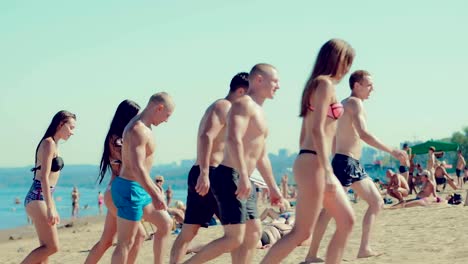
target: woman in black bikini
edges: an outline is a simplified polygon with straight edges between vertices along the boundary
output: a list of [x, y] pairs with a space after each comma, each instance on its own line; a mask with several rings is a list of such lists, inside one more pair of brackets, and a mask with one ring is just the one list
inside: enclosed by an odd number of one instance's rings
[[[300, 138], [300, 151], [293, 165], [293, 171], [298, 190], [296, 208], [296, 220], [292, 231], [275, 243], [261, 263], [279, 263], [298, 245], [309, 238], [318, 218], [322, 205], [328, 209], [332, 209], [334, 219], [348, 219], [350, 214], [351, 223], [353, 218], [351, 207], [347, 197], [333, 172], [329, 159], [332, 152], [333, 139], [335, 135], [337, 119], [343, 114], [343, 106], [336, 101], [335, 86], [349, 70], [354, 58], [354, 49], [343, 40], [331, 39], [322, 46], [310, 77], [303, 91], [300, 115], [303, 119]], [[333, 248], [327, 250], [327, 261], [334, 263], [340, 262], [342, 253], [350, 231], [348, 226], [342, 225], [345, 221], [337, 221], [337, 230], [331, 242]], [[333, 201], [325, 196], [339, 198]]]
[[62, 140], [67, 140], [73, 133], [75, 126], [76, 116], [68, 111], [59, 111], [53, 118], [45, 134], [40, 141], [36, 149], [35, 167], [32, 170], [34, 173], [33, 183], [25, 199], [26, 212], [33, 222], [40, 241], [40, 246], [32, 251], [21, 263], [46, 263], [49, 256], [58, 251], [58, 244], [57, 225], [60, 219], [56, 209], [52, 194], [59, 177], [60, 172], [64, 165], [63, 159], [58, 155], [57, 141]]
[[[112, 244], [117, 229], [116, 216], [116, 209], [113, 202], [110, 187], [115, 177], [118, 177], [120, 171], [121, 161], [122, 134], [125, 127], [132, 118], [136, 116], [140, 109], [140, 106], [136, 103], [130, 100], [124, 100], [119, 105], [111, 122], [110, 127], [104, 142], [104, 148], [101, 160], [100, 166], [99, 183], [101, 183], [107, 171], [111, 170], [111, 177], [109, 181], [108, 186], [104, 194], [104, 203], [108, 209], [104, 226], [104, 229], [100, 239], [93, 247], [90, 251], [86, 260], [85, 264], [97, 263], [106, 251]], [[137, 253], [134, 249], [137, 249], [143, 243], [145, 236], [145, 232], [142, 225], [135, 239], [134, 247], [130, 250], [128, 263], [134, 263]]]

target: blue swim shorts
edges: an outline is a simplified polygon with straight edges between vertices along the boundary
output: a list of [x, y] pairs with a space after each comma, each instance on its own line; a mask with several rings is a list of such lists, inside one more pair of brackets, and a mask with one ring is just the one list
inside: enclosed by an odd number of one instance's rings
[[153, 201], [149, 195], [138, 182], [134, 181], [127, 180], [120, 177], [116, 177], [112, 183], [111, 191], [113, 202], [117, 209], [117, 216], [127, 220], [134, 221], [141, 221], [143, 214], [143, 208]]

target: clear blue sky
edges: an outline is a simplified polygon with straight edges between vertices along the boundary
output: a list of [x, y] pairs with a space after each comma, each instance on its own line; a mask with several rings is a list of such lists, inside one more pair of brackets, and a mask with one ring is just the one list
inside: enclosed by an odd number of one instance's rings
[[[35, 148], [55, 112], [65, 109], [76, 113], [78, 118], [75, 136], [59, 147], [67, 164], [97, 164], [102, 150], [103, 140], [116, 107], [121, 100], [130, 98], [144, 106], [149, 96], [157, 91], [167, 91], [174, 97], [177, 107], [170, 121], [155, 129], [154, 134], [158, 143], [155, 164], [194, 158], [196, 151], [196, 129], [204, 110], [214, 100], [226, 95], [231, 77], [237, 72], [248, 71], [257, 62], [268, 62], [279, 69], [281, 86], [274, 101], [267, 101], [265, 107], [270, 129], [268, 144], [270, 153], [283, 147], [296, 152], [301, 121], [298, 117], [300, 95], [320, 47], [327, 40], [334, 37], [346, 39], [355, 49], [357, 54], [352, 70], [367, 69], [373, 74], [376, 90], [365, 104], [368, 112], [368, 124], [370, 131], [389, 145], [396, 146], [403, 141], [446, 137], [468, 125], [467, 106], [468, 18], [466, 1], [290, 1], [274, 4], [270, 1], [239, 1], [1, 1], [0, 6], [0, 125], [0, 167], [23, 166], [33, 164]], [[344, 99], [349, 93], [346, 77], [337, 88], [338, 99]]]

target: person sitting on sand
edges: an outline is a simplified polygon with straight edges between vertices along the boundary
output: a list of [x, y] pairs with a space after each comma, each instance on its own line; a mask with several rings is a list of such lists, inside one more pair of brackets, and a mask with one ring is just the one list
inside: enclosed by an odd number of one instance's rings
[[185, 206], [183, 202], [179, 200], [176, 200], [175, 203], [175, 207], [171, 207], [167, 209], [168, 213], [175, 219], [177, 225], [180, 226], [181, 226], [184, 220], [185, 216]]
[[384, 204], [391, 204], [393, 203], [392, 199], [387, 196], [388, 195], [387, 191], [388, 185], [387, 183], [383, 183], [381, 180], [376, 178], [373, 181], [382, 198], [384, 202]]
[[384, 197], [387, 195], [387, 190], [388, 184], [384, 183], [379, 179], [378, 180], [377, 178], [373, 180], [374, 184], [383, 198]]
[[436, 190], [438, 193], [437, 187], [439, 185], [443, 185], [443, 190], [445, 190], [446, 184], [447, 183], [455, 190], [457, 190], [458, 189], [454, 181], [449, 175], [445, 169], [445, 161], [443, 161], [436, 166], [434, 175], [437, 186], [436, 186]]
[[424, 170], [421, 175], [421, 180], [423, 183], [421, 190], [417, 195], [415, 199], [410, 199], [405, 201], [405, 203], [402, 203], [397, 206], [392, 206], [391, 209], [401, 208], [406, 207], [404, 208], [419, 206], [427, 206], [434, 203], [441, 203], [442, 199], [436, 195], [435, 186], [433, 182], [429, 178], [431, 173], [427, 170]]
[[[183, 223], [183, 222], [185, 215], [185, 210], [183, 211], [179, 209], [173, 207], [169, 207], [172, 199], [172, 188], [169, 193], [169, 196], [167, 191], [164, 191], [164, 187], [163, 186], [165, 181], [163, 176], [158, 174], [155, 178], [155, 183], [157, 188], [159, 188], [161, 192], [165, 193], [166, 197], [166, 201], [167, 207], [168, 205], [167, 211], [172, 218], [176, 225], [179, 224]], [[170, 189], [171, 188], [169, 187], [168, 191]]]
[[436, 188], [433, 182], [429, 180], [430, 174], [431, 173], [427, 170], [424, 170], [421, 174], [421, 179], [422, 185], [421, 190], [417, 195], [416, 199], [422, 199], [430, 197], [432, 195], [435, 197], [437, 197], [436, 192]]
[[[293, 221], [290, 223], [269, 223], [264, 225], [262, 230], [261, 237], [256, 246], [257, 249], [268, 249], [281, 238], [292, 230], [294, 222]], [[199, 245], [190, 244], [187, 250], [187, 254], [192, 253], [198, 253], [200, 249], [205, 245], [203, 244], [197, 244]], [[297, 246], [309, 246], [311, 237], [310, 237], [304, 241]]]
[[281, 206], [279, 206], [279, 212], [272, 208], [267, 208], [262, 212], [260, 216], [260, 220], [263, 221], [269, 217], [272, 219], [272, 222], [277, 223], [283, 223], [290, 224], [289, 218], [290, 219], [294, 214], [294, 212], [291, 212], [291, 207], [288, 200], [284, 199], [283, 200]]
[[404, 176], [400, 174], [398, 174], [389, 169], [386, 171], [386, 175], [389, 180], [389, 183], [387, 189], [387, 193], [391, 196], [397, 199], [398, 199], [399, 203], [405, 202], [403, 198], [408, 196], [409, 190], [409, 186]]

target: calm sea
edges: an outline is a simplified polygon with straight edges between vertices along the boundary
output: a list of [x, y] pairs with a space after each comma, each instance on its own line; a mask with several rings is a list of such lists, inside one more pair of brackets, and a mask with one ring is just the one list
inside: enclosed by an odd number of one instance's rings
[[[23, 204], [25, 196], [31, 185], [27, 186], [0, 188], [0, 229], [7, 229], [27, 225], [27, 215]], [[80, 193], [80, 209], [78, 217], [87, 216], [94, 216], [99, 214], [97, 202], [98, 193], [100, 190], [103, 194], [106, 187], [106, 185], [102, 185], [95, 188], [89, 188], [77, 186]], [[71, 192], [74, 186], [62, 186], [58, 185], [54, 193], [55, 203], [62, 222], [67, 219], [71, 218], [72, 205], [71, 198]], [[180, 200], [185, 203], [186, 201], [187, 190], [181, 190], [175, 189], [174, 192], [173, 201]], [[19, 198], [21, 204], [15, 204], [15, 198]], [[106, 211], [105, 206], [104, 205], [103, 215]], [[83, 208], [87, 205], [86, 209]]]

